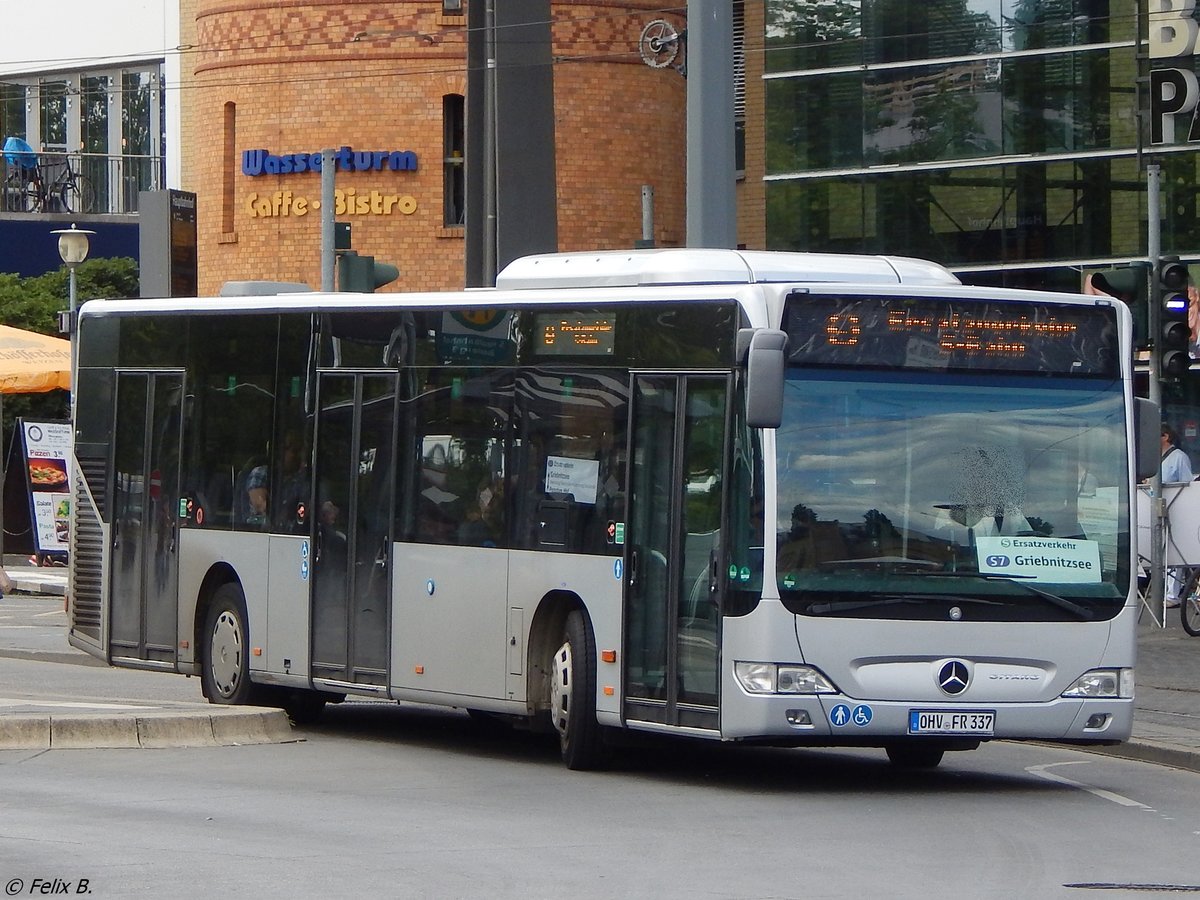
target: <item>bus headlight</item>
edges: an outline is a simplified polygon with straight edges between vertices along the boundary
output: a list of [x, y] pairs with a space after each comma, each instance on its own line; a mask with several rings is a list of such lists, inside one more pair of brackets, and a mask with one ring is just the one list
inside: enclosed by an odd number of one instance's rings
[[1060, 695], [1067, 698], [1133, 698], [1133, 669], [1096, 669], [1085, 673]]
[[734, 666], [736, 676], [743, 689], [753, 694], [820, 694], [837, 693], [837, 689], [819, 670], [811, 666], [739, 661]]

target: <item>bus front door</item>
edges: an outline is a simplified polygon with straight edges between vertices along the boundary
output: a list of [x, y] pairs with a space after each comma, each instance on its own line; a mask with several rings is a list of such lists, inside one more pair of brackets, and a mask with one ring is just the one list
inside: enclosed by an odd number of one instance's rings
[[625, 568], [625, 719], [711, 729], [717, 729], [720, 588], [722, 583], [719, 570], [729, 387], [729, 378], [722, 375], [635, 375], [634, 379]]
[[397, 377], [394, 373], [341, 371], [319, 373], [319, 416], [317, 424], [315, 548], [312, 583], [312, 676], [315, 680], [387, 686], [391, 597], [390, 574]]
[[179, 509], [180, 491], [181, 401], [184, 393], [182, 372], [140, 371], [117, 371], [112, 467], [112, 503], [109, 653], [113, 660], [173, 666], [176, 660]]

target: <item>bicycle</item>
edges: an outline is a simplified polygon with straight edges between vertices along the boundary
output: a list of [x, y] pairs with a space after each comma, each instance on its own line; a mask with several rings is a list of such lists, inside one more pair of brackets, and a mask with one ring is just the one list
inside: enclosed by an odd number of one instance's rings
[[[46, 168], [30, 145], [19, 138], [10, 137], [5, 140], [3, 151], [6, 162], [12, 170], [5, 180], [4, 189], [5, 209], [27, 212], [50, 211], [64, 211], [72, 213], [87, 213], [93, 210], [95, 199], [94, 189], [89, 179], [74, 169], [69, 155], [63, 153], [61, 168], [56, 162], [50, 166], [58, 170], [52, 178], [47, 177]], [[50, 209], [56, 200], [58, 210]]]
[[1180, 595], [1180, 606], [1181, 622], [1184, 629], [1190, 636], [1200, 636], [1200, 567], [1192, 567], [1188, 579]]

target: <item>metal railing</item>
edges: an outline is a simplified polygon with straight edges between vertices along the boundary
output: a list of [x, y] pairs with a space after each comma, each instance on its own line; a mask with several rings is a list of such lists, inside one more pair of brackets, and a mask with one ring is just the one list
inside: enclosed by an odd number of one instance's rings
[[133, 214], [137, 212], [139, 191], [161, 189], [163, 182], [162, 157], [158, 156], [41, 152], [36, 155], [36, 165], [30, 167], [28, 159], [4, 160], [3, 194], [0, 198], [0, 211], [11, 213]]

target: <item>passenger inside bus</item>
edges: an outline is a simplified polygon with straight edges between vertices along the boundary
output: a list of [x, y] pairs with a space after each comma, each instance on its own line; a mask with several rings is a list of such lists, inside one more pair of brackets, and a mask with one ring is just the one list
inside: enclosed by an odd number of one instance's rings
[[503, 532], [503, 504], [504, 496], [502, 479], [490, 476], [484, 478], [479, 484], [475, 500], [467, 507], [463, 520], [457, 530], [458, 544], [491, 547], [497, 546]]
[[269, 471], [267, 465], [257, 465], [247, 469], [243, 478], [241, 478], [242, 486], [238, 499], [239, 505], [239, 524], [255, 528], [265, 528], [268, 521], [269, 493]]
[[280, 530], [301, 533], [307, 531], [302, 512], [311, 487], [311, 473], [308, 463], [308, 453], [303, 441], [297, 432], [289, 432], [284, 438], [279, 481], [273, 506], [272, 519]]

